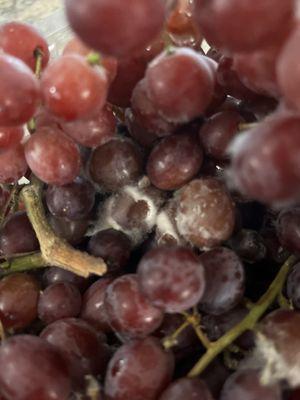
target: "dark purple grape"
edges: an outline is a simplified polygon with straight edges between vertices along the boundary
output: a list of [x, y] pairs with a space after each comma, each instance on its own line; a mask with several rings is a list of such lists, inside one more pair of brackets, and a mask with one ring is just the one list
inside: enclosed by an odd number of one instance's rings
[[206, 369], [201, 375], [201, 379], [205, 382], [215, 399], [219, 399], [220, 394], [225, 382], [231, 373], [226, 367], [222, 359], [224, 357], [220, 357], [211, 362], [209, 366]]
[[261, 322], [259, 330], [259, 334], [256, 341], [258, 354], [263, 362], [263, 371], [264, 381], [272, 383], [276, 381], [284, 381], [288, 383], [290, 387], [298, 387], [300, 384], [300, 374], [299, 376], [300, 363], [299, 359], [300, 343], [299, 331], [300, 327], [300, 314], [296, 311], [280, 309], [268, 314]]
[[73, 221], [67, 219], [59, 218], [55, 217], [51, 215], [49, 217], [49, 221], [52, 228], [56, 234], [58, 236], [70, 243], [70, 244], [75, 245], [79, 244], [83, 239], [88, 228], [89, 223], [88, 219], [79, 220]]
[[105, 332], [111, 332], [112, 330], [109, 324], [107, 314], [104, 305], [104, 299], [107, 287], [112, 283], [112, 279], [105, 278], [101, 278], [90, 286], [84, 294], [82, 302], [82, 305], [80, 317], [81, 318], [86, 321], [90, 324], [96, 329]]
[[260, 374], [258, 370], [245, 369], [243, 370], [239, 370], [230, 376], [227, 381], [226, 381], [221, 394], [220, 400], [256, 400], [260, 399], [267, 400], [282, 400], [281, 393], [279, 384], [275, 384], [271, 386], [266, 386], [262, 384], [260, 378]]
[[71, 390], [71, 384], [66, 363], [60, 353], [55, 347], [38, 337], [27, 335], [20, 335], [8, 339], [3, 342], [0, 348], [0, 364], [6, 368], [1, 368], [0, 375], [0, 391], [6, 400], [67, 400]]
[[46, 287], [57, 283], [70, 283], [78, 288], [81, 292], [85, 290], [88, 284], [88, 280], [71, 272], [61, 268], [56, 267], [52, 267], [48, 269], [47, 269], [43, 275], [43, 280], [44, 284]]
[[205, 290], [199, 305], [200, 310], [213, 315], [220, 315], [234, 308], [242, 299], [244, 295], [245, 285], [245, 274], [243, 264], [235, 253], [229, 249], [224, 247], [222, 248], [216, 248], [205, 253], [200, 256], [200, 261], [204, 268], [206, 285]]
[[151, 337], [141, 340], [136, 340], [124, 345], [118, 349], [110, 361], [105, 379], [105, 395], [111, 400], [156, 400], [161, 393], [170, 382], [172, 377], [174, 366], [174, 361], [171, 353], [164, 351], [158, 340]]
[[159, 309], [153, 306], [141, 291], [138, 284], [137, 275], [131, 274], [129, 275], [125, 275], [113, 281], [106, 290], [104, 304], [109, 323], [119, 337], [124, 340], [146, 337], [158, 328], [162, 322], [163, 318], [163, 312]]
[[235, 219], [234, 204], [224, 185], [219, 180], [211, 178], [196, 179], [184, 186], [179, 192], [177, 196], [178, 205], [177, 207], [176, 220], [178, 231], [190, 243], [203, 249], [214, 247], [220, 244], [224, 241], [230, 238], [234, 228]]
[[199, 302], [203, 295], [205, 290], [205, 280], [203, 267], [198, 257], [190, 249], [179, 247], [163, 247], [149, 251], [142, 259], [139, 264], [138, 271], [138, 275], [142, 290], [152, 303], [156, 306], [170, 313], [182, 312], [194, 306]]
[[32, 252], [39, 249], [39, 243], [35, 233], [27, 216], [26, 212], [21, 211], [14, 214], [7, 219], [1, 231], [0, 236], [0, 248], [3, 255], [8, 256], [15, 254], [27, 253]]
[[197, 400], [214, 400], [207, 386], [204, 382], [197, 378], [190, 379], [188, 378], [182, 378], [172, 383], [170, 386], [167, 387], [167, 388], [159, 398], [159, 400], [180, 400], [184, 399]]
[[42, 332], [40, 336], [60, 350], [67, 362], [71, 375], [74, 387], [83, 387], [85, 380], [85, 375], [94, 375], [103, 374], [107, 365], [108, 350], [106, 345], [98, 335], [96, 330], [83, 320], [72, 318], [67, 318], [55, 322], [47, 326]]
[[89, 170], [92, 180], [98, 184], [102, 190], [111, 192], [118, 191], [121, 187], [133, 182], [142, 174], [142, 157], [140, 152], [133, 142], [127, 139], [114, 139], [94, 150], [91, 157], [89, 165]]
[[0, 319], [5, 329], [13, 331], [17, 330], [21, 330], [29, 326], [37, 317], [37, 310], [39, 294], [39, 286], [35, 278], [29, 275], [19, 273], [17, 274], [10, 275], [0, 280]]
[[78, 220], [87, 218], [94, 205], [95, 199], [95, 191], [91, 183], [80, 178], [77, 178], [73, 183], [62, 186], [48, 186], [46, 193], [46, 203], [48, 208], [52, 215], [59, 218], [66, 218], [70, 220]]
[[292, 252], [300, 253], [300, 208], [289, 208], [291, 209], [284, 210], [279, 214], [276, 225], [276, 229], [278, 237], [282, 246], [288, 250]]
[[230, 246], [236, 253], [241, 258], [249, 263], [253, 263], [261, 261], [265, 258], [267, 254], [267, 250], [263, 240], [259, 233], [253, 230], [247, 230], [243, 229], [231, 238], [229, 242]]
[[288, 277], [287, 282], [287, 288], [286, 286], [287, 291], [287, 295], [289, 299], [292, 303], [294, 307], [298, 310], [300, 309], [300, 263], [298, 263], [294, 265], [294, 266]]
[[147, 164], [147, 174], [152, 184], [162, 190], [174, 190], [179, 188], [191, 180], [198, 172], [202, 164], [203, 158], [203, 153], [197, 138], [194, 134], [186, 132], [187, 133], [181, 133], [162, 139], [154, 148], [150, 154]]
[[49, 286], [41, 293], [39, 300], [38, 307], [38, 315], [41, 320], [46, 324], [50, 324], [50, 323], [63, 318], [72, 317], [76, 317], [80, 313], [81, 305], [81, 296], [79, 291], [75, 286], [70, 283], [56, 283]]
[[88, 252], [96, 257], [101, 257], [106, 262], [109, 272], [114, 272], [123, 269], [126, 265], [129, 259], [131, 253], [132, 245], [131, 241], [123, 232], [112, 229], [108, 229], [99, 232], [92, 236], [88, 244]]

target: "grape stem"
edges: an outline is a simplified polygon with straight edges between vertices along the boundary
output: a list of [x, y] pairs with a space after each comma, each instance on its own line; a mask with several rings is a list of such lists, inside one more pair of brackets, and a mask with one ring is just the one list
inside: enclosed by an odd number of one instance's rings
[[163, 345], [166, 350], [168, 350], [178, 344], [178, 337], [186, 328], [190, 326], [190, 322], [189, 321], [185, 321], [182, 325], [180, 325], [176, 331], [169, 336], [165, 337], [163, 341]]
[[[43, 53], [41, 49], [40, 48], [36, 48], [34, 52], [35, 62], [35, 74], [38, 79], [40, 79], [42, 71]], [[33, 117], [28, 121], [27, 126], [28, 130], [31, 134], [35, 132], [36, 128], [36, 122], [34, 117]]]
[[209, 348], [192, 369], [187, 376], [191, 378], [200, 375], [213, 360], [231, 344], [241, 335], [248, 330], [253, 330], [258, 321], [275, 301], [278, 295], [282, 290], [284, 284], [291, 267], [292, 267], [298, 259], [294, 256], [290, 256], [281, 268], [276, 277], [265, 294], [260, 299], [253, 307], [247, 316], [243, 320], [215, 342], [211, 343]]
[[43, 268], [47, 266], [47, 264], [43, 257], [40, 253], [33, 253], [28, 255], [17, 257], [11, 260], [10, 259], [0, 264], [0, 277], [8, 275], [12, 273], [22, 272], [34, 269]]
[[21, 193], [26, 209], [28, 217], [35, 231], [40, 244], [41, 252], [44, 262], [48, 265], [59, 267], [65, 269], [83, 277], [87, 277], [91, 274], [95, 274], [101, 276], [105, 274], [107, 270], [107, 266], [102, 259], [91, 256], [88, 254], [77, 250], [72, 247], [64, 240], [55, 235], [46, 218], [41, 197], [42, 189], [42, 183], [35, 178], [33, 178], [31, 184], [24, 187]]
[[95, 52], [92, 52], [88, 54], [86, 58], [87, 62], [92, 66], [96, 65], [100, 65], [101, 63], [101, 55], [99, 53]]

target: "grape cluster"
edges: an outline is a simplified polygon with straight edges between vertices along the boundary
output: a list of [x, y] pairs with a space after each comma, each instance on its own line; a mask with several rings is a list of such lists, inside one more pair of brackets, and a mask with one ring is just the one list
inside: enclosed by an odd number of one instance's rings
[[65, 13], [73, 35], [58, 58], [52, 59], [47, 42], [36, 29], [25, 23], [13, 21], [0, 25], [0, 338], [0, 400], [6, 400], [272, 400], [298, 400], [300, 391], [300, 285], [300, 76], [298, 49], [300, 42], [299, 5], [297, 0], [64, 0]]

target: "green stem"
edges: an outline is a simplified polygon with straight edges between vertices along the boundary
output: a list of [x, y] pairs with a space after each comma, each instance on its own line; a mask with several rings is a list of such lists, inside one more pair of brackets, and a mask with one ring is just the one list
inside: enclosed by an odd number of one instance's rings
[[41, 49], [39, 48], [37, 48], [34, 53], [35, 59], [36, 60], [35, 67], [35, 74], [37, 78], [40, 78], [41, 76], [42, 69], [43, 53]]
[[20, 257], [0, 263], [0, 277], [8, 275], [12, 273], [21, 272], [41, 268], [47, 267], [47, 264], [41, 254], [42, 253], [36, 253]]
[[86, 58], [87, 62], [92, 66], [96, 65], [100, 65], [101, 63], [101, 55], [99, 53], [95, 52], [92, 52], [88, 54]]
[[242, 321], [229, 331], [217, 341], [212, 343], [210, 347], [204, 355], [200, 359], [188, 374], [188, 377], [195, 377], [202, 373], [211, 362], [243, 333], [248, 330], [252, 330], [258, 321], [264, 314], [270, 306], [274, 302], [281, 291], [291, 267], [296, 262], [297, 258], [291, 255], [281, 268], [279, 272], [266, 293], [261, 298], [254, 306], [247, 316]]
[[101, 258], [97, 258], [73, 248], [64, 240], [55, 235], [55, 234], [48, 222], [45, 214], [41, 196], [42, 190], [42, 184], [34, 177], [31, 184], [24, 187], [22, 191], [22, 194], [28, 217], [34, 229], [40, 244], [41, 253], [46, 264], [59, 267], [70, 271], [80, 276], [87, 277], [91, 274], [95, 274], [101, 276], [105, 274], [107, 270], [107, 266]]
[[181, 325], [180, 325], [176, 331], [171, 335], [164, 338], [163, 343], [164, 348], [167, 350], [177, 345], [177, 342], [178, 336], [191, 324], [187, 321], [186, 321]]

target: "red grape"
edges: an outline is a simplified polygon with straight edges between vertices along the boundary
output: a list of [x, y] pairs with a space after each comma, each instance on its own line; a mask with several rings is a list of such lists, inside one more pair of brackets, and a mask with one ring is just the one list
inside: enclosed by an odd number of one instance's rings
[[300, 76], [298, 72], [298, 63], [297, 52], [300, 35], [300, 29], [297, 27], [286, 42], [279, 56], [277, 64], [277, 76], [280, 89], [285, 99], [288, 104], [294, 107], [298, 110], [300, 109], [300, 97], [298, 89], [300, 82]]
[[4, 52], [22, 60], [25, 63], [35, 72], [36, 62], [35, 52], [38, 50], [42, 53], [42, 66], [45, 67], [48, 63], [50, 54], [49, 53], [48, 45], [46, 41], [33, 26], [22, 22], [11, 22], [0, 25], [0, 48]]
[[135, 87], [132, 93], [131, 101], [131, 105], [132, 111], [139, 124], [147, 131], [152, 132], [157, 136], [167, 136], [171, 134], [176, 129], [177, 125], [167, 121], [162, 117], [158, 113], [157, 109], [151, 101], [149, 97], [147, 83], [146, 79], [142, 79]]
[[226, 0], [226, 3], [222, 0], [195, 0], [195, 15], [198, 19], [200, 29], [209, 43], [217, 47], [232, 51], [242, 51], [247, 52], [261, 48], [280, 40], [284, 34], [288, 31], [291, 25], [294, 12], [294, 4], [293, 0], [261, 0], [257, 3], [253, 4], [253, 0]]
[[49, 324], [57, 320], [68, 317], [75, 317], [79, 314], [81, 306], [81, 296], [79, 291], [75, 286], [70, 283], [64, 283], [55, 283], [47, 287], [41, 294], [39, 299], [38, 308], [38, 316], [45, 324]]
[[90, 118], [67, 122], [62, 122], [61, 125], [63, 131], [77, 142], [83, 146], [90, 147], [97, 147], [102, 145], [114, 138], [116, 131], [116, 119], [114, 115], [110, 106], [106, 105], [105, 107]]
[[80, 156], [79, 151], [75, 143], [70, 139], [61, 131], [52, 127], [47, 128], [41, 128], [34, 133], [25, 145], [25, 156], [28, 164], [33, 173], [44, 182], [49, 184], [60, 185], [71, 183], [79, 173], [80, 167]]
[[147, 166], [147, 174], [152, 184], [162, 190], [174, 190], [179, 188], [191, 180], [198, 172], [202, 164], [203, 158], [203, 153], [197, 137], [193, 133], [185, 132], [162, 139], [153, 149], [148, 159]]
[[66, 363], [57, 349], [40, 338], [29, 335], [20, 335], [5, 340], [0, 348], [0, 363], [7, 368], [1, 368], [0, 375], [0, 389], [6, 400], [67, 400], [71, 391], [69, 375]]
[[282, 246], [291, 252], [300, 253], [300, 229], [299, 231], [300, 223], [300, 208], [296, 207], [295, 208], [291, 208], [284, 210], [279, 214], [276, 225], [276, 229], [277, 235]]
[[26, 123], [34, 115], [40, 95], [39, 82], [27, 65], [17, 58], [4, 54], [0, 54], [0, 74], [1, 78], [0, 85], [0, 126], [17, 126]]
[[204, 268], [206, 285], [205, 290], [199, 305], [200, 310], [212, 315], [220, 315], [234, 308], [243, 298], [245, 287], [245, 274], [243, 264], [234, 252], [224, 247], [214, 249], [205, 253], [200, 256], [200, 261]]
[[208, 388], [204, 382], [197, 378], [192, 379], [186, 378], [182, 378], [172, 383], [163, 393], [159, 398], [159, 400], [181, 400], [185, 398], [192, 400], [214, 400]]
[[231, 147], [232, 159], [232, 178], [237, 188], [245, 195], [249, 197], [266, 203], [279, 205], [299, 200], [300, 168], [298, 153], [300, 147], [300, 143], [298, 131], [300, 118], [296, 115], [281, 113], [258, 124], [258, 126], [239, 136]]
[[85, 291], [88, 281], [88, 280], [82, 277], [64, 269], [56, 267], [52, 267], [48, 269], [47, 269], [43, 275], [43, 281], [45, 285], [45, 286], [49, 286], [53, 284], [60, 283], [70, 283], [75, 286], [81, 291]]
[[296, 263], [298, 264], [295, 264], [288, 277], [286, 288], [287, 290], [287, 295], [289, 299], [292, 303], [295, 308], [295, 309], [299, 310], [300, 308], [300, 263]]
[[242, 117], [238, 112], [231, 110], [222, 111], [212, 116], [204, 123], [199, 132], [200, 140], [204, 148], [206, 154], [218, 160], [226, 160], [228, 157], [227, 149], [229, 144], [234, 136], [238, 134], [239, 128], [239, 124], [244, 121]]
[[107, 95], [108, 84], [104, 68], [99, 66], [91, 67], [84, 58], [75, 54], [62, 56], [62, 57], [52, 62], [45, 70], [42, 76], [41, 82], [42, 92], [46, 107], [55, 115], [69, 121], [89, 116], [104, 106]]
[[10, 257], [15, 254], [29, 253], [35, 251], [39, 249], [39, 243], [35, 233], [29, 220], [27, 216], [26, 212], [17, 212], [7, 218], [1, 230], [0, 237], [0, 244], [1, 254], [6, 257]]
[[61, 120], [53, 115], [50, 111], [43, 106], [40, 106], [37, 110], [34, 116], [35, 120], [35, 130], [37, 130], [42, 127], [50, 127], [59, 128], [61, 124]]
[[95, 203], [95, 190], [89, 181], [84, 180], [81, 178], [77, 178], [73, 183], [62, 186], [51, 186], [49, 185], [46, 191], [46, 203], [48, 208], [52, 215], [59, 218], [66, 218], [70, 220], [78, 220], [87, 218]]
[[[88, 48], [79, 38], [75, 37], [69, 41], [66, 45], [63, 51], [63, 55], [72, 54], [77, 54], [86, 57], [94, 50]], [[115, 79], [117, 72], [118, 62], [116, 58], [105, 56], [101, 56], [100, 60], [100, 64], [106, 71], [109, 82], [111, 82]]]
[[117, 191], [123, 186], [135, 181], [142, 174], [142, 156], [137, 146], [129, 139], [118, 139], [112, 140], [94, 150], [91, 157], [89, 165], [89, 170], [92, 180], [98, 184], [103, 191]]
[[235, 217], [234, 204], [222, 183], [216, 179], [212, 178], [196, 179], [183, 187], [179, 192], [177, 198], [178, 203], [176, 217], [176, 221], [178, 230], [181, 235], [192, 244], [202, 248], [209, 248], [217, 245], [230, 238], [234, 228]]
[[152, 303], [170, 313], [182, 312], [196, 305], [201, 299], [205, 290], [205, 283], [204, 270], [200, 261], [192, 250], [180, 247], [163, 247], [149, 251], [142, 259], [139, 264], [138, 271], [138, 275], [142, 290]]
[[261, 261], [266, 257], [267, 253], [267, 249], [263, 239], [257, 231], [251, 230], [242, 229], [235, 235], [230, 239], [229, 244], [232, 249], [236, 252], [238, 256], [249, 263], [255, 263]]
[[126, 265], [129, 259], [131, 253], [132, 245], [131, 240], [122, 232], [117, 230], [111, 229], [106, 229], [108, 230], [103, 230], [97, 233], [90, 238], [88, 245], [88, 252], [96, 257], [101, 257], [106, 263], [108, 268], [108, 272], [114, 272], [122, 270]]
[[158, 340], [151, 337], [145, 339], [133, 341], [120, 347], [113, 356], [109, 364], [105, 380], [105, 394], [111, 400], [155, 400], [170, 382], [173, 372], [173, 366], [174, 362], [171, 354], [164, 351]]
[[29, 326], [37, 317], [37, 309], [39, 294], [39, 286], [36, 280], [30, 275], [18, 273], [6, 277], [0, 280], [0, 318], [5, 330], [11, 330], [9, 331], [21, 330]]
[[261, 383], [259, 371], [255, 370], [247, 369], [239, 370], [230, 376], [228, 380], [226, 381], [221, 394], [220, 400], [255, 400], [259, 399], [268, 400], [282, 400], [280, 386], [276, 384], [269, 386], [265, 386]]
[[0, 183], [15, 183], [19, 179], [25, 175], [28, 168], [24, 153], [24, 148], [20, 143], [15, 146], [3, 149], [0, 149]]
[[192, 50], [188, 48], [173, 49], [170, 53], [165, 52], [152, 61], [147, 70], [145, 75], [150, 99], [161, 115], [168, 120], [172, 122], [181, 123], [188, 122], [204, 113], [212, 99], [215, 83], [215, 79], [210, 67], [205, 58]]
[[106, 278], [102, 278], [98, 280], [88, 288], [83, 297], [82, 303], [82, 307], [80, 317], [95, 327], [95, 329], [105, 332], [111, 332], [111, 328], [108, 322], [108, 319], [104, 305], [104, 299], [106, 290], [112, 281], [112, 279]]
[[137, 338], [146, 337], [158, 328], [162, 322], [163, 318], [163, 312], [159, 309], [153, 306], [143, 294], [139, 288], [137, 276], [132, 274], [128, 275], [128, 274], [113, 281], [106, 290], [104, 304], [109, 323], [119, 337], [123, 340], [127, 340]]
[[76, 318], [66, 318], [52, 323], [45, 328], [39, 336], [58, 348], [66, 360], [71, 373], [73, 384], [76, 388], [81, 388], [85, 382], [85, 375], [95, 375], [102, 374], [105, 370], [107, 362], [107, 349], [106, 345], [97, 334], [97, 331], [84, 321]]
[[68, 19], [73, 30], [77, 33], [80, 38], [90, 46], [106, 54], [122, 58], [143, 49], [148, 44], [159, 34], [163, 27], [165, 12], [164, 6], [162, 0], [140, 0], [137, 2], [134, 0], [127, 0], [126, 4], [121, 0], [87, 0], [83, 3], [79, 3], [73, 0], [65, 0], [66, 10]]
[[49, 222], [56, 235], [64, 239], [72, 245], [76, 245], [80, 243], [83, 239], [87, 231], [89, 224], [89, 219], [77, 220], [72, 221], [67, 219], [61, 218], [57, 218], [51, 215], [49, 217]]
[[137, 116], [133, 114], [131, 109], [127, 108], [125, 112], [125, 123], [130, 135], [139, 145], [147, 148], [151, 148], [154, 143], [158, 140], [158, 136], [153, 132], [147, 131], [142, 125], [139, 120], [138, 114]]
[[14, 146], [19, 144], [22, 140], [24, 135], [24, 131], [22, 127], [0, 127], [0, 148], [5, 148]]

